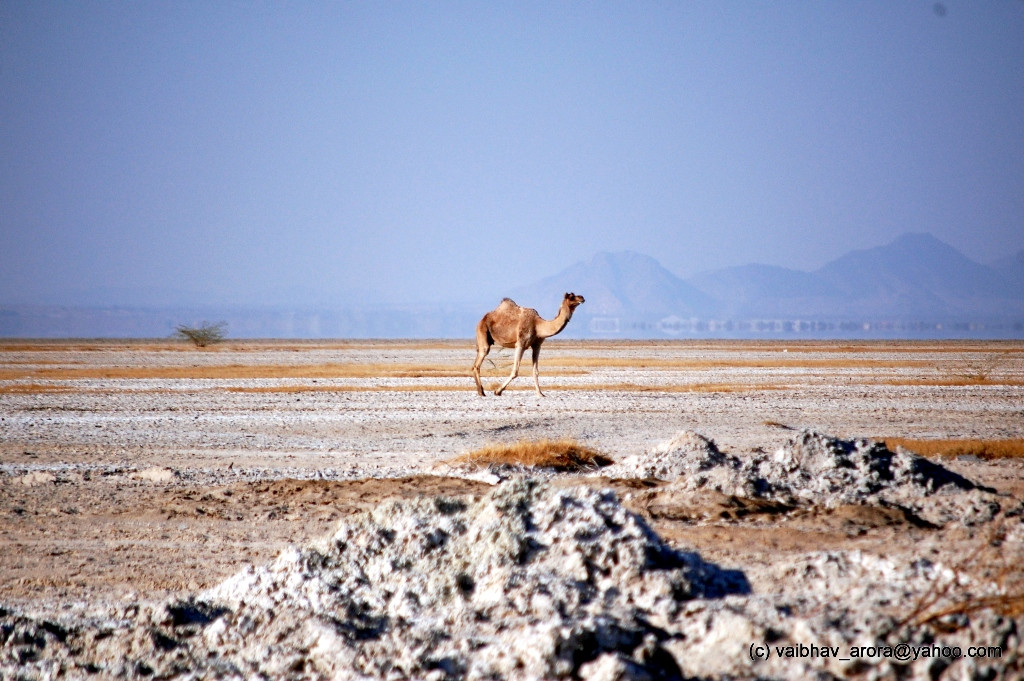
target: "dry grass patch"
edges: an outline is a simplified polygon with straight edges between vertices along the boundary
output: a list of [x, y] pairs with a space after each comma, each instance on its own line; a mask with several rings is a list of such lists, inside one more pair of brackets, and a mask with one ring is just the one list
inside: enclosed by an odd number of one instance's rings
[[977, 439], [934, 439], [926, 440], [922, 439], [890, 438], [881, 438], [890, 450], [901, 447], [926, 457], [934, 457], [971, 455], [987, 460], [1024, 457], [1024, 439], [987, 440]]
[[550, 469], [563, 472], [568, 472], [594, 469], [613, 464], [613, 460], [594, 449], [580, 444], [572, 439], [564, 438], [556, 440], [545, 439], [529, 441], [525, 440], [510, 444], [492, 444], [449, 460], [450, 464], [463, 465], [467, 464], [482, 467], [492, 465]]
[[468, 386], [460, 385], [404, 384], [402, 385], [347, 385], [341, 386], [309, 385], [265, 386], [233, 386], [222, 388], [212, 388], [211, 391], [223, 390], [227, 392], [260, 394], [261, 393], [284, 393], [329, 392], [346, 393], [359, 392], [455, 392], [459, 391], [476, 392], [472, 384]]
[[638, 392], [699, 393], [720, 393], [747, 392], [765, 390], [785, 390], [788, 386], [778, 385], [767, 385], [720, 383], [655, 384], [613, 383], [573, 386], [566, 386], [566, 389], [580, 390]]
[[763, 353], [786, 352], [817, 353], [963, 353], [970, 352], [1011, 354], [1024, 352], [1024, 345], [1019, 341], [1000, 341], [947, 340], [935, 341], [911, 340], [784, 340], [780, 339], [764, 340], [749, 339], [745, 340], [718, 339], [712, 340], [682, 339], [627, 339], [605, 340], [557, 338], [546, 342], [545, 347], [582, 351], [605, 350], [612, 351], [634, 348], [664, 348], [694, 351], [758, 352]]
[[1004, 358], [989, 356], [988, 360], [963, 363], [951, 363], [938, 366], [939, 375], [916, 377], [885, 377], [877, 381], [879, 384], [951, 387], [968, 386], [1015, 386], [1024, 385], [1024, 380], [1011, 364]]
[[832, 369], [885, 369], [934, 367], [934, 360], [921, 359], [820, 358], [802, 357], [745, 357], [710, 359], [691, 358], [625, 357], [554, 356], [541, 360], [545, 366], [564, 368], [576, 367], [669, 370], [699, 370], [741, 368], [753, 368], [780, 369], [787, 368]]
[[0, 380], [36, 379], [59, 380], [116, 379], [212, 379], [229, 380], [233, 379], [340, 378], [413, 378], [436, 377], [470, 377], [470, 368], [460, 365], [445, 365], [406, 363], [327, 363], [323, 364], [277, 364], [255, 365], [244, 364], [188, 366], [96, 367], [27, 368], [23, 369], [13, 368], [0, 369]]
[[[412, 382], [389, 385], [324, 385], [306, 384], [243, 386], [219, 386], [200, 388], [207, 391], [252, 394], [393, 392], [475, 392], [471, 381], [467, 383], [428, 384]], [[663, 384], [605, 383], [571, 385], [555, 383], [543, 387], [547, 391], [593, 392], [672, 393], [723, 393], [752, 392], [766, 390], [786, 390], [787, 386], [771, 385], [707, 383], [703, 384]], [[173, 389], [167, 387], [118, 389], [92, 387], [70, 384], [25, 383], [0, 386], [0, 394], [83, 393], [96, 393], [111, 394], [127, 392], [138, 393], [160, 393], [196, 390], [192, 387]], [[519, 385], [513, 384], [505, 392], [534, 392], [534, 385], [524, 382]], [[418, 376], [399, 376], [399, 378], [418, 378]], [[486, 387], [492, 392], [496, 385]], [[366, 376], [360, 378], [372, 378], [381, 376]]]
[[882, 378], [860, 381], [865, 384], [900, 386], [958, 387], [983, 386], [1019, 386], [1024, 385], [1024, 380], [1018, 379], [1001, 379], [985, 377], [952, 376], [941, 378]]
[[[544, 391], [607, 392], [630, 392], [651, 393], [655, 392], [674, 393], [717, 393], [746, 392], [766, 390], [787, 390], [790, 386], [782, 385], [771, 385], [716, 383], [656, 384], [643, 384], [624, 382], [618, 383], [584, 383], [571, 385], [558, 383], [548, 384], [541, 384]], [[518, 385], [514, 383], [507, 388], [505, 392], [534, 392], [534, 387], [531, 383], [523, 382]], [[499, 384], [484, 386], [489, 392], [497, 388]]]
[[48, 393], [59, 393], [76, 392], [76, 387], [57, 384], [11, 384], [0, 386], [0, 394], [25, 394]]
[[[475, 392], [471, 384], [431, 384], [409, 383], [393, 385], [319, 385], [233, 386], [210, 389], [239, 393], [290, 393], [313, 392], [380, 392], [384, 391], [403, 392], [457, 392], [462, 391]], [[570, 385], [556, 383], [544, 386], [544, 390], [559, 391], [592, 392], [598, 391], [683, 393], [688, 392], [713, 393], [743, 392], [765, 390], [784, 390], [786, 386], [770, 386], [743, 384], [722, 384], [718, 383], [698, 384], [664, 384], [646, 385], [630, 383], [609, 383]], [[532, 384], [511, 385], [505, 392], [535, 392]], [[492, 392], [498, 384], [485, 387]]]

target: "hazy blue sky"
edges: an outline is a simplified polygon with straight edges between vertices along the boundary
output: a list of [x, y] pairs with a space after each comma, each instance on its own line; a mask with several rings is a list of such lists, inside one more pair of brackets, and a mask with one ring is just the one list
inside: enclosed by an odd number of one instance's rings
[[0, 302], [69, 301], [89, 289], [190, 289], [205, 301], [286, 300], [298, 290], [344, 305], [350, 289], [371, 289], [392, 300], [489, 299], [605, 250], [634, 250], [653, 255], [678, 275], [758, 261], [810, 270], [851, 249], [877, 246], [906, 231], [928, 231], [982, 263], [1024, 248], [1024, 1], [590, 2], [203, 2], [3, 0], [0, 4]]

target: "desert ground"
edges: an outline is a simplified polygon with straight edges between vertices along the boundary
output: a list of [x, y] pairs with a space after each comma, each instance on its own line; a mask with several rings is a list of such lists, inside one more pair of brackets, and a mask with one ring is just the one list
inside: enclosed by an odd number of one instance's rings
[[[172, 341], [0, 341], [0, 677], [377, 678], [1022, 678], [1024, 621], [1024, 342], [602, 342], [551, 339], [540, 359], [541, 398], [534, 393], [528, 362], [505, 395], [490, 394], [511, 367], [511, 352], [492, 350], [485, 367], [486, 398], [477, 396], [471, 376], [473, 341], [230, 341], [202, 349]], [[551, 494], [589, 508], [606, 508], [593, 494], [608, 489], [646, 540], [701, 561], [742, 586], [694, 589], [671, 605], [653, 605], [614, 630], [641, 632], [612, 639], [598, 635], [509, 666], [482, 667], [486, 642], [425, 665], [425, 655], [370, 661], [363, 634], [330, 644], [355, 656], [320, 657], [325, 638], [284, 667], [238, 642], [227, 654], [222, 631], [251, 596], [238, 596], [239, 575], [284, 575], [289, 559], [340, 530], [414, 513], [435, 496], [486, 505], [527, 478], [548, 491], [520, 491], [521, 504], [544, 504]], [[606, 469], [561, 472], [512, 466], [476, 467], [451, 462], [488, 444], [569, 438], [620, 463]], [[923, 456], [942, 472], [895, 489], [902, 473], [886, 473], [854, 490], [820, 487], [823, 474], [808, 463], [811, 449], [849, 457], [870, 478], [880, 455]], [[894, 643], [960, 646], [962, 654], [908, 661], [881, 654], [850, 656], [850, 647]], [[807, 654], [799, 659], [765, 659], [758, 650], [842, 643], [844, 660]], [[220, 603], [212, 615], [165, 623], [156, 614], [176, 603]], [[682, 474], [620, 464], [677, 457]], [[115, 656], [102, 657], [90, 641], [132, 638]], [[979, 657], [965, 652], [974, 642], [987, 652]], [[139, 644], [137, 631], [162, 631]]]

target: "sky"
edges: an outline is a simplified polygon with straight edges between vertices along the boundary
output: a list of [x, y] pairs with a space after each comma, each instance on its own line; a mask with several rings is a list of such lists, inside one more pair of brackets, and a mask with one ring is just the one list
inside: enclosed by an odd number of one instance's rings
[[580, 2], [327, 2], [4, 0], [0, 4], [0, 304], [94, 302], [324, 304], [482, 300], [542, 279], [601, 251], [631, 250], [651, 255], [679, 276], [753, 261], [810, 271], [849, 251], [882, 245], [904, 232], [929, 232], [982, 264], [1024, 248], [1024, 0], [960, 0]]

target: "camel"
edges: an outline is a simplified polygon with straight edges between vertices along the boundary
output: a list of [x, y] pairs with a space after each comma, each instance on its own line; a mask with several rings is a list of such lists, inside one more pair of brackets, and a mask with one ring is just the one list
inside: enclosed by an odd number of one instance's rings
[[534, 309], [521, 307], [509, 298], [504, 298], [498, 307], [484, 315], [477, 327], [476, 336], [477, 355], [473, 367], [473, 374], [479, 396], [485, 396], [480, 377], [480, 368], [493, 343], [505, 348], [514, 348], [515, 353], [512, 373], [494, 393], [498, 397], [518, 375], [522, 358], [527, 347], [531, 348], [533, 374], [537, 395], [543, 397], [539, 384], [538, 361], [541, 344], [545, 339], [561, 332], [570, 320], [576, 307], [585, 302], [584, 297], [570, 292], [565, 294], [557, 316], [551, 320], [544, 320]]

